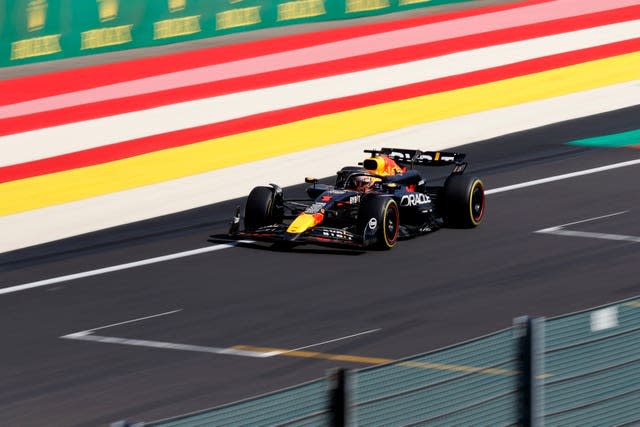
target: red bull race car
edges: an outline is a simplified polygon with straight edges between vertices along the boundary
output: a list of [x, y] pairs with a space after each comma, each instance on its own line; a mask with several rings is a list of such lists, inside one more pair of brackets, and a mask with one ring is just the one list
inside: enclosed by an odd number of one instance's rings
[[[482, 221], [485, 210], [484, 186], [480, 178], [464, 174], [467, 164], [462, 153], [390, 148], [364, 151], [370, 156], [357, 166], [347, 166], [338, 171], [334, 185], [320, 184], [315, 178], [305, 178], [307, 199], [286, 199], [280, 187], [274, 184], [254, 188], [249, 194], [244, 211], [244, 229], [240, 229], [240, 207], [236, 211], [227, 237], [235, 239], [247, 239], [291, 245], [310, 244], [357, 247], [363, 249], [392, 249], [398, 240], [428, 233], [443, 227], [470, 228], [478, 226]], [[451, 166], [451, 172], [442, 186], [430, 186], [414, 166]]]

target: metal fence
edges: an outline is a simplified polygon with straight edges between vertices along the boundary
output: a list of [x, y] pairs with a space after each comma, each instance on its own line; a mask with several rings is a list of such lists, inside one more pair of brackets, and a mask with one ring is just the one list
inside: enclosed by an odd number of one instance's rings
[[451, 425], [472, 424], [474, 420], [492, 418], [493, 425], [516, 423], [518, 418], [516, 413], [518, 384], [518, 350], [512, 329], [508, 329], [479, 339], [432, 353], [415, 357], [392, 364], [355, 371], [351, 375], [355, 383], [352, 406], [352, 418], [357, 424], [369, 426], [408, 425]]
[[227, 405], [211, 410], [207, 410], [155, 422], [137, 425], [170, 427], [217, 426], [253, 426], [262, 425], [313, 426], [325, 426], [329, 424], [329, 409], [327, 389], [327, 380], [320, 379], [274, 393], [269, 394]]
[[578, 425], [582, 426], [625, 425], [640, 425], [640, 299], [636, 298], [601, 308], [548, 320], [546, 324], [546, 343], [545, 358], [547, 377], [544, 384], [545, 404], [544, 418], [547, 425]]
[[568, 426], [623, 426], [640, 425], [640, 298], [634, 298], [594, 309], [550, 319], [517, 318], [513, 327], [457, 345], [383, 365], [347, 372], [342, 370], [332, 371], [326, 378], [236, 403], [160, 421], [134, 425], [163, 427], [176, 426], [278, 425], [297, 426], [355, 425], [370, 426], [443, 426], [457, 425], [490, 426]]

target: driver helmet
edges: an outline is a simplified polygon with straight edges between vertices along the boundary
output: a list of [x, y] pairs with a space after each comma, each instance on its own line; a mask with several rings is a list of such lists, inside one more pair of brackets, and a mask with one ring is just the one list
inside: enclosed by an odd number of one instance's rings
[[391, 176], [401, 174], [406, 172], [406, 168], [402, 168], [390, 157], [386, 155], [379, 155], [364, 160], [363, 165], [365, 169], [374, 174], [382, 176]]
[[371, 176], [365, 175], [360, 175], [353, 178], [353, 189], [360, 192], [366, 192], [372, 190], [376, 182], [380, 181], [380, 179]]

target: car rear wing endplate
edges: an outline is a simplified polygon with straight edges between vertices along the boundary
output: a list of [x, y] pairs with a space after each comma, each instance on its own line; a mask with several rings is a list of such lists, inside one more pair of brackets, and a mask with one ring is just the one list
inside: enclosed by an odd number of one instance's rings
[[454, 165], [453, 174], [458, 174], [463, 172], [468, 164], [464, 161], [466, 154], [457, 152], [441, 151], [424, 151], [413, 149], [391, 148], [383, 148], [379, 150], [364, 150], [365, 153], [369, 153], [373, 156], [382, 154], [388, 156], [401, 165], [410, 166], [412, 169], [414, 165], [429, 166], [449, 166]]

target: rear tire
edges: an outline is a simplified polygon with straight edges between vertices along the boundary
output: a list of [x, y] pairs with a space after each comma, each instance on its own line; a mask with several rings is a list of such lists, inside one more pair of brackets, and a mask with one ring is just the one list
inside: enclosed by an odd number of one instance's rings
[[365, 239], [365, 245], [367, 236], [373, 236], [375, 241], [369, 247], [377, 249], [387, 250], [393, 248], [396, 244], [399, 232], [400, 222], [399, 208], [394, 199], [390, 197], [376, 195], [364, 196], [358, 214], [358, 231]]
[[444, 189], [445, 216], [447, 225], [455, 227], [466, 228], [472, 228], [478, 226], [481, 222], [483, 218], [485, 210], [485, 203], [484, 186], [480, 178], [463, 175], [452, 175], [445, 180]]
[[275, 193], [273, 188], [261, 186], [262, 187], [255, 187], [250, 193], [246, 202], [244, 218], [244, 226], [247, 231], [252, 231], [266, 225], [271, 225], [277, 222], [274, 214], [275, 208]]

